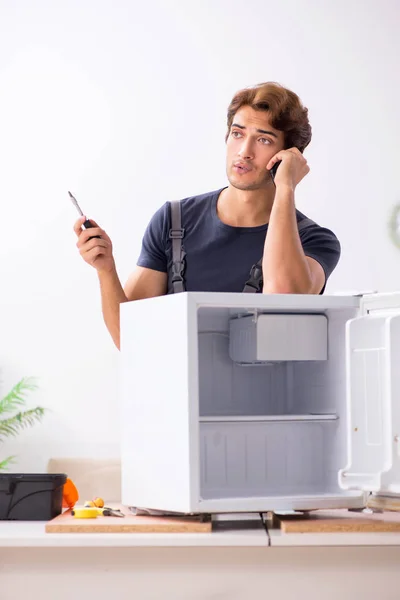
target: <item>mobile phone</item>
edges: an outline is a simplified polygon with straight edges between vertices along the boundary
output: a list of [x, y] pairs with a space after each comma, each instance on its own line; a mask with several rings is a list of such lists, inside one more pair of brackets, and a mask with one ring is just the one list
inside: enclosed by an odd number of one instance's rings
[[274, 164], [274, 165], [270, 171], [271, 176], [273, 183], [275, 180], [275, 178], [277, 170], [282, 161], [278, 161], [278, 162]]
[[[69, 190], [68, 193], [72, 202], [78, 211], [81, 216], [85, 216], [81, 209], [76, 199]], [[95, 227], [87, 218], [83, 224], [84, 228], [87, 229]], [[100, 236], [93, 236], [89, 238], [89, 240], [95, 238], [100, 238]]]

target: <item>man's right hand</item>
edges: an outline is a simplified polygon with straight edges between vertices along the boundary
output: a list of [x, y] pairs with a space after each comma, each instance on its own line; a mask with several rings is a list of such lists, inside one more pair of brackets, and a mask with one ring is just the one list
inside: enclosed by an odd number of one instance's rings
[[[112, 243], [109, 237], [104, 230], [100, 228], [94, 220], [90, 219], [90, 221], [95, 227], [87, 229], [82, 229], [82, 226], [86, 219], [84, 216], [75, 221], [74, 230], [78, 238], [77, 247], [84, 261], [95, 268], [99, 273], [114, 270], [115, 266], [112, 250]], [[100, 238], [96, 238], [92, 236], [100, 236]]]

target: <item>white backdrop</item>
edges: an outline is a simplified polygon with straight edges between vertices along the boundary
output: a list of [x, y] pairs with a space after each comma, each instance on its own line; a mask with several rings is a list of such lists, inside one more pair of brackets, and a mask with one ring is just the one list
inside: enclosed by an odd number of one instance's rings
[[0, 458], [10, 451], [19, 454], [18, 470], [43, 470], [50, 456], [118, 456], [117, 355], [102, 321], [96, 273], [79, 258], [72, 226], [77, 216], [66, 191], [74, 193], [89, 217], [96, 218], [113, 239], [118, 269], [123, 282], [135, 265], [144, 228], [152, 214], [163, 202], [218, 188], [226, 183], [224, 145], [226, 109], [233, 94], [241, 87], [275, 79], [298, 93], [308, 108], [314, 136], [306, 155], [312, 171], [297, 190], [297, 207], [320, 224], [333, 228], [342, 243], [342, 258], [326, 292], [360, 289], [394, 290], [400, 287], [400, 252], [388, 239], [389, 210], [399, 201], [400, 86], [398, 73], [400, 8], [397, 0], [365, 1], [232, 0], [131, 2], [119, 0], [70, 0], [65, 3], [39, 0], [0, 0], [0, 112], [1, 276], [0, 347], [1, 393], [5, 393], [23, 374], [39, 377], [40, 390], [31, 396], [30, 404], [40, 403], [51, 410], [42, 423], [0, 448]]

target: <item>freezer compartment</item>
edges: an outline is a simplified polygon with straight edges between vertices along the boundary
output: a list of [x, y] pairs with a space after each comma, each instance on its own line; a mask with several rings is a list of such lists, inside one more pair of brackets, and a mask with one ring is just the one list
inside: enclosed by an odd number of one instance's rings
[[254, 364], [271, 361], [316, 361], [327, 360], [327, 341], [328, 323], [326, 315], [308, 314], [261, 314], [256, 316], [248, 316], [231, 319], [229, 325], [229, 355], [232, 360], [240, 364]]
[[261, 417], [250, 419], [237, 419], [205, 418], [200, 421], [200, 495], [202, 499], [267, 497], [276, 496], [292, 496], [324, 494], [334, 492], [341, 494], [336, 482], [338, 466], [332, 452], [339, 422], [334, 415], [300, 415], [291, 417]]

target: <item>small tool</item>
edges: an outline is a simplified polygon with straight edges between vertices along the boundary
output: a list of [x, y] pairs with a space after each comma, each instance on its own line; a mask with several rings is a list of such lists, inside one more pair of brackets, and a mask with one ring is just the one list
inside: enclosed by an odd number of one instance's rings
[[[69, 190], [68, 193], [72, 202], [78, 211], [81, 216], [85, 216], [81, 209], [76, 199]], [[95, 227], [91, 222], [90, 220], [86, 219], [83, 224], [84, 228], [87, 229]], [[100, 238], [100, 236], [93, 236], [89, 238], [89, 240], [95, 238]]]
[[125, 516], [120, 509], [113, 509], [108, 507], [104, 507], [102, 510], [102, 515], [105, 516], [111, 516], [120, 517], [124, 518]]

